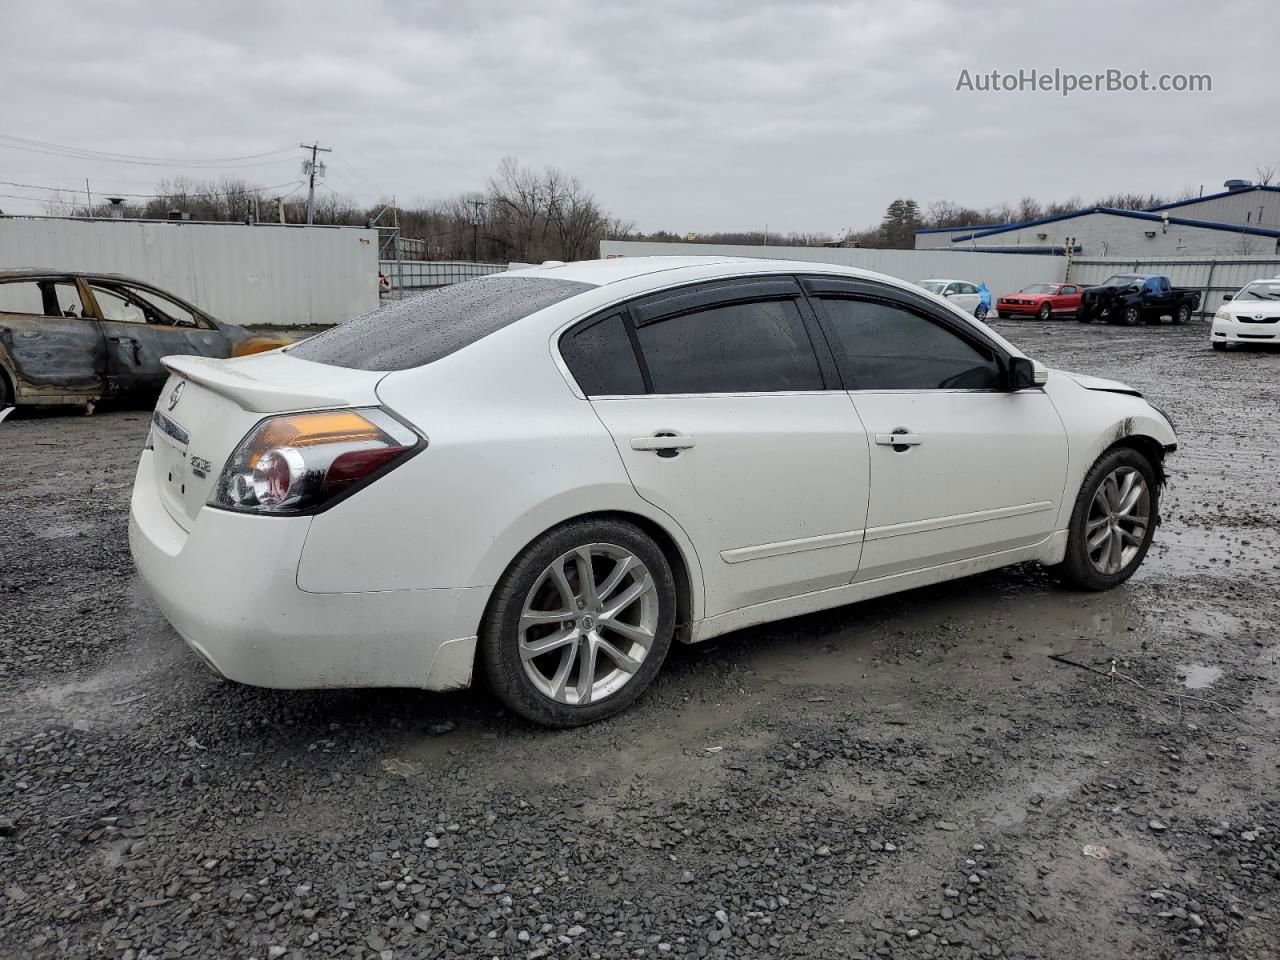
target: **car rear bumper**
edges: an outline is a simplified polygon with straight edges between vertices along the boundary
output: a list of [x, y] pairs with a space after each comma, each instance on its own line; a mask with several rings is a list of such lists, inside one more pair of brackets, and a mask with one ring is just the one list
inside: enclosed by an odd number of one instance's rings
[[1219, 342], [1246, 343], [1280, 343], [1280, 323], [1246, 323], [1234, 320], [1225, 320], [1215, 318], [1212, 323], [1211, 332], [1211, 340]]
[[292, 689], [338, 687], [410, 687], [441, 690], [469, 685], [478, 627], [488, 592], [485, 588], [402, 590], [350, 593], [310, 593], [297, 588], [297, 569], [311, 518], [256, 517], [208, 508], [201, 510], [188, 533], [172, 519], [155, 484], [150, 451], [145, 451], [134, 485], [128, 534], [135, 565], [162, 612], [187, 643], [218, 673], [231, 680], [257, 686]]

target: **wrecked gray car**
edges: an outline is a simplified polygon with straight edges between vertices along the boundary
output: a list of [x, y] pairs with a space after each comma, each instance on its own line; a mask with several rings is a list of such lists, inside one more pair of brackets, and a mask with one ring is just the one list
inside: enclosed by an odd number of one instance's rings
[[159, 390], [169, 375], [160, 358], [173, 355], [197, 355], [222, 358], [273, 349], [291, 342], [288, 338], [258, 335], [244, 328], [218, 320], [188, 302], [147, 283], [118, 275], [37, 270], [0, 270], [0, 410], [12, 405], [77, 404], [90, 408], [101, 398]]

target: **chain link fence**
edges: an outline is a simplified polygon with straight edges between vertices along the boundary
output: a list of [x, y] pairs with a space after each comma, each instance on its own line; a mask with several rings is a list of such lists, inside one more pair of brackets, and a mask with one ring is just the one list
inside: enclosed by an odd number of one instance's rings
[[429, 289], [473, 279], [508, 270], [508, 264], [467, 261], [441, 261], [387, 260], [379, 261], [379, 273], [386, 281], [382, 286], [382, 299], [401, 299]]

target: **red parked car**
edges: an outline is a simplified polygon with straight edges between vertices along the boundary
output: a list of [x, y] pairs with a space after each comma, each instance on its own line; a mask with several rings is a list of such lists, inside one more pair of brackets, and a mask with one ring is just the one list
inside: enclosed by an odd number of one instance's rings
[[996, 311], [1000, 318], [1015, 316], [1034, 316], [1041, 320], [1048, 320], [1053, 315], [1074, 315], [1080, 303], [1083, 286], [1076, 284], [1052, 283], [1038, 283], [1027, 286], [1018, 292], [1000, 296], [996, 303]]

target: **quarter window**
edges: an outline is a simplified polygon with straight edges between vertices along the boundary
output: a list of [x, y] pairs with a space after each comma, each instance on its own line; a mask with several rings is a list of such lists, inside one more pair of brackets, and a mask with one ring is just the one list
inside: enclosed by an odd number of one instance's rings
[[997, 389], [1002, 385], [1001, 371], [993, 350], [970, 342], [933, 320], [897, 305], [873, 300], [822, 298], [821, 303], [835, 337], [843, 377], [848, 388], [858, 390]]
[[587, 396], [642, 394], [646, 392], [643, 379], [634, 350], [621, 315], [615, 314], [576, 329], [563, 337], [560, 344], [561, 355], [580, 387]]
[[35, 315], [45, 315], [45, 310], [41, 290], [35, 281], [20, 281], [0, 284], [0, 312]]
[[790, 299], [717, 306], [655, 321], [638, 328], [637, 334], [655, 393], [724, 393], [822, 390], [824, 385], [815, 354], [796, 303]]
[[35, 280], [11, 282], [0, 284], [0, 312], [74, 318], [88, 316], [82, 310], [79, 294], [74, 284], [66, 281]]

